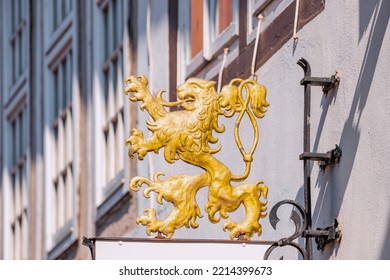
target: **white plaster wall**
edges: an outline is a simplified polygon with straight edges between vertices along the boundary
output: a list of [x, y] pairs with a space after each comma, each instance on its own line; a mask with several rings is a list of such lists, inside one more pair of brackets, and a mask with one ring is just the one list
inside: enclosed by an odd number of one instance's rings
[[[303, 70], [295, 63], [302, 56], [310, 62], [313, 76], [331, 76], [337, 69], [342, 78], [339, 87], [324, 95], [319, 87], [312, 87], [311, 147], [313, 152], [326, 152], [338, 144], [344, 152], [340, 163], [320, 172], [317, 163], [312, 164], [313, 227], [326, 227], [336, 218], [341, 222], [343, 236], [340, 244], [327, 246], [323, 252], [314, 251], [314, 258], [357, 259], [371, 259], [390, 258], [390, 193], [388, 186], [390, 175], [390, 167], [387, 161], [390, 155], [390, 85], [385, 81], [389, 80], [390, 50], [389, 18], [390, 12], [390, 2], [385, 0], [371, 1], [326, 1], [325, 10], [299, 32], [299, 42], [295, 47], [292, 38], [258, 70], [259, 81], [268, 87], [268, 100], [271, 104], [265, 118], [259, 121], [260, 140], [248, 182], [254, 182], [261, 178], [269, 187], [269, 209], [280, 200], [293, 199], [303, 203], [303, 163], [298, 159], [303, 150], [303, 87], [298, 84], [303, 76]], [[159, 46], [158, 53], [152, 53], [153, 63], [153, 91], [168, 88], [167, 82], [167, 26], [162, 21], [153, 26], [153, 33], [166, 36], [153, 38], [153, 46]], [[244, 166], [236, 163], [240, 155], [236, 150], [232, 134], [234, 125], [226, 122], [226, 133], [218, 136], [224, 148], [217, 156], [230, 167], [235, 174], [241, 173]], [[205, 216], [196, 230], [179, 229], [174, 237], [199, 238], [228, 238], [228, 234], [221, 231], [222, 224], [212, 225]], [[276, 232], [271, 227], [267, 219], [263, 220], [263, 232], [262, 239], [273, 240], [288, 236], [292, 229], [292, 223], [289, 219], [290, 209], [281, 210], [281, 221]], [[158, 156], [152, 155], [154, 171], [165, 171], [167, 175], [198, 172], [198, 170], [176, 162], [173, 169]], [[140, 38], [138, 49], [138, 70], [147, 70], [145, 59], [140, 57], [145, 50], [145, 38]], [[139, 162], [141, 175], [147, 175], [148, 162]], [[205, 203], [206, 191], [200, 191], [199, 203], [202, 209]], [[139, 125], [146, 132], [144, 124], [145, 113], [140, 113]], [[145, 236], [144, 228], [140, 227], [135, 236]], [[165, 6], [157, 10], [164, 17], [167, 11]], [[145, 206], [142, 196], [138, 196], [140, 207]], [[242, 129], [243, 133], [251, 133], [250, 126]], [[166, 5], [161, 2], [151, 1], [156, 5]], [[291, 257], [297, 257], [293, 251]], [[242, 212], [234, 215], [241, 216]]]
[[[390, 248], [389, 229], [390, 219], [389, 213], [390, 195], [387, 186], [390, 168], [385, 162], [390, 153], [390, 124], [389, 120], [390, 112], [389, 85], [385, 83], [389, 76], [388, 66], [390, 61], [389, 51], [390, 43], [389, 25], [390, 7], [389, 1], [367, 1], [336, 3], [328, 1], [325, 12], [303, 30], [302, 37], [308, 42], [317, 42], [311, 49], [313, 58], [312, 65], [318, 60], [318, 65], [323, 64], [324, 75], [334, 68], [340, 71], [342, 78], [339, 89], [326, 98], [319, 95], [313, 98], [313, 111], [317, 104], [318, 112], [313, 114], [313, 131], [312, 143], [318, 143], [318, 150], [328, 150], [334, 143], [338, 143], [344, 152], [340, 164], [313, 179], [313, 186], [317, 191], [316, 213], [319, 227], [337, 217], [342, 225], [343, 237], [339, 248], [331, 252], [330, 248], [318, 257], [347, 259], [365, 259], [390, 258]], [[329, 36], [321, 36], [321, 34], [333, 34]], [[313, 168], [313, 175], [318, 174]], [[305, 53], [301, 55], [310, 58]]]
[[341, 222], [343, 236], [340, 244], [334, 247], [328, 245], [323, 253], [315, 252], [314, 258], [359, 259], [369, 259], [390, 258], [390, 248], [390, 194], [388, 186], [390, 168], [386, 162], [390, 152], [390, 108], [389, 85], [385, 82], [389, 77], [388, 67], [390, 60], [390, 36], [389, 31], [390, 1], [327, 1], [323, 12], [299, 32], [299, 42], [295, 49], [291, 40], [259, 70], [259, 77], [268, 87], [271, 106], [264, 122], [263, 139], [266, 150], [262, 152], [267, 161], [260, 169], [267, 176], [272, 176], [268, 182], [270, 189], [269, 205], [276, 201], [286, 198], [294, 198], [293, 193], [302, 198], [303, 172], [302, 163], [298, 161], [298, 156], [302, 151], [303, 87], [299, 86], [299, 82], [303, 75], [302, 69], [294, 63], [302, 56], [311, 63], [313, 76], [329, 76], [338, 70], [341, 75], [340, 87], [323, 96], [320, 88], [312, 88], [311, 148], [316, 152], [326, 152], [338, 144], [344, 152], [340, 163], [320, 173], [318, 166], [315, 162], [312, 168], [313, 212], [313, 228], [329, 226], [335, 217]]

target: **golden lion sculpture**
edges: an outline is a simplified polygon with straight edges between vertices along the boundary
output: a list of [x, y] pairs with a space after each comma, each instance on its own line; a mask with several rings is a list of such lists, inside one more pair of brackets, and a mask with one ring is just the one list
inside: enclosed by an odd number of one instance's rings
[[[201, 168], [206, 172], [196, 175], [175, 175], [165, 180], [159, 180], [163, 173], [159, 171], [152, 180], [143, 177], [136, 177], [131, 180], [129, 186], [131, 190], [138, 191], [140, 186], [145, 183], [148, 187], [144, 190], [144, 196], [148, 198], [151, 191], [157, 193], [157, 201], [162, 205], [163, 199], [173, 204], [174, 208], [165, 220], [159, 220], [154, 209], [149, 208], [145, 210], [145, 214], [137, 219], [137, 223], [146, 226], [146, 231], [148, 235], [155, 232], [168, 238], [172, 237], [176, 229], [185, 226], [195, 228], [199, 227], [195, 219], [202, 216], [200, 209], [196, 201], [196, 194], [199, 189], [205, 187], [209, 187], [208, 200], [205, 209], [211, 222], [216, 223], [221, 219], [214, 216], [218, 211], [221, 217], [225, 219], [243, 203], [246, 213], [244, 220], [240, 224], [228, 219], [222, 228], [230, 231], [230, 238], [242, 238], [249, 239], [254, 233], [261, 234], [262, 230], [259, 220], [266, 216], [266, 200], [268, 189], [261, 180], [254, 184], [245, 184], [238, 186], [232, 186], [231, 181], [244, 181], [249, 175], [253, 155], [258, 141], [258, 129], [255, 117], [262, 118], [268, 106], [265, 87], [252, 80], [234, 79], [222, 89], [221, 93], [217, 93], [214, 87], [215, 82], [195, 78], [191, 78], [177, 88], [177, 102], [167, 102], [162, 97], [163, 91], [158, 92], [154, 98], [147, 87], [148, 81], [145, 76], [131, 77], [126, 80], [126, 93], [133, 102], [142, 101], [141, 110], [146, 109], [153, 120], [147, 121], [147, 125], [152, 134], [149, 138], [145, 138], [142, 132], [133, 128], [131, 136], [125, 141], [129, 148], [129, 156], [133, 157], [137, 154], [141, 161], [148, 152], [152, 151], [157, 152], [164, 147], [164, 156], [167, 162], [172, 163], [178, 159]], [[212, 156], [220, 150], [221, 146], [214, 149], [208, 145], [217, 143], [218, 139], [212, 135], [213, 131], [221, 133], [226, 129], [218, 124], [218, 117], [222, 115], [229, 118], [238, 113], [234, 131], [235, 139], [246, 166], [245, 172], [240, 176], [234, 176], [227, 166]], [[239, 126], [244, 114], [248, 115], [254, 130], [254, 139], [251, 151], [247, 153], [243, 147], [239, 135]], [[164, 107], [181, 106], [183, 110], [168, 112]], [[243, 94], [244, 88], [247, 94], [245, 100]]]

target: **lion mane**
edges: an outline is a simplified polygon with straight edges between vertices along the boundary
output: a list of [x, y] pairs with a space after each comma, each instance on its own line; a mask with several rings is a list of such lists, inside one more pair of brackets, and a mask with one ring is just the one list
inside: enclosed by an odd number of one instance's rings
[[[218, 96], [214, 87], [215, 82], [202, 80], [197, 78], [190, 78], [178, 88], [178, 97], [184, 110], [171, 112], [160, 118], [155, 121], [147, 120], [148, 129], [153, 132], [160, 141], [162, 141], [165, 147], [164, 154], [166, 160], [171, 163], [179, 158], [180, 153], [187, 152], [193, 153], [206, 152], [215, 153], [220, 150], [220, 146], [216, 149], [210, 148], [209, 143], [213, 144], [217, 142], [218, 138], [213, 137], [212, 132], [215, 131], [219, 133], [224, 132], [224, 127], [218, 126], [218, 117], [220, 110], [220, 106], [218, 100]], [[189, 104], [193, 104], [190, 111]]]

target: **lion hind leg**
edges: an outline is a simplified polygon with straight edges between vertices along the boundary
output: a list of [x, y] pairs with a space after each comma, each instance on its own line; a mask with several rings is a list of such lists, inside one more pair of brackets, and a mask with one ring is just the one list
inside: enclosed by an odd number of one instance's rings
[[266, 200], [268, 189], [261, 181], [256, 184], [249, 184], [233, 187], [233, 191], [229, 199], [225, 199], [225, 203], [220, 208], [220, 213], [227, 212], [234, 212], [242, 203], [244, 206], [246, 211], [244, 220], [240, 223], [235, 222], [229, 219], [223, 226], [223, 231], [230, 231], [230, 239], [241, 238], [249, 239], [256, 233], [260, 236], [262, 233], [262, 228], [259, 222], [260, 218], [266, 217], [267, 204]]
[[157, 218], [155, 209], [147, 208], [146, 210], [145, 208], [144, 214], [137, 218], [136, 223], [139, 224], [146, 226], [146, 234], [150, 236], [152, 232], [156, 232], [159, 230], [160, 226], [160, 222]]

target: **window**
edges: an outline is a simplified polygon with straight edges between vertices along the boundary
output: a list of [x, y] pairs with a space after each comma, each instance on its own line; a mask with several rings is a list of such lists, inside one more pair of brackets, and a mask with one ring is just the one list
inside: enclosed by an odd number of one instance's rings
[[[13, 86], [21, 83], [21, 77], [26, 74], [24, 73], [27, 65], [27, 46], [28, 48], [27, 39], [28, 41], [27, 32], [27, 20], [28, 2], [26, 1], [17, 0], [8, 2], [9, 6], [10, 27], [9, 32], [10, 56], [10, 70], [8, 74], [9, 76], [9, 85]], [[10, 91], [11, 95], [12, 95], [13, 91]]]
[[51, 1], [52, 7], [52, 15], [53, 19], [52, 32], [54, 32], [61, 24], [67, 17], [70, 13], [72, 9], [72, 0], [53, 0], [55, 1]]
[[100, 177], [96, 179], [97, 189], [97, 200], [98, 204], [102, 203], [123, 184], [126, 149], [124, 143], [125, 138], [124, 129], [124, 67], [123, 63], [124, 57], [123, 52], [124, 12], [125, 6], [123, 0], [112, 0], [110, 1], [99, 1], [97, 5], [97, 10], [103, 32], [103, 34], [99, 34], [97, 44], [103, 46], [104, 50], [97, 62], [101, 66], [100, 73], [100, 90], [97, 91], [100, 95], [102, 102], [97, 106], [98, 110], [97, 114], [102, 115], [96, 118], [101, 121], [96, 128], [97, 132], [98, 141], [104, 149], [98, 149], [102, 160], [96, 163], [98, 165], [98, 170], [102, 170], [101, 174], [96, 174]]
[[[221, 0], [184, 0], [178, 1], [177, 44], [177, 56], [172, 56], [171, 63], [177, 63], [177, 84], [181, 83], [190, 76], [195, 76], [207, 79], [217, 80], [223, 58], [223, 49], [229, 48], [223, 73], [222, 83], [236, 77], [247, 78], [251, 75], [251, 59], [253, 55], [258, 23], [258, 17], [260, 13], [265, 19], [262, 21], [258, 46], [255, 67], [255, 71], [278, 51], [281, 47], [291, 39], [293, 30], [287, 27], [294, 26], [296, 0], [249, 0], [241, 1], [231, 0], [227, 1]], [[298, 30], [304, 26], [325, 9], [323, 1], [309, 0], [301, 0], [299, 13]], [[174, 44], [176, 38], [170, 38], [170, 44]], [[171, 22], [172, 29], [176, 22]]]
[[247, 32], [247, 42], [248, 44], [255, 39], [258, 23], [258, 15], [262, 14], [264, 17], [261, 29], [264, 30], [274, 21], [276, 17], [280, 15], [282, 11], [286, 9], [291, 3], [295, 2], [295, 0], [248, 0], [248, 8], [247, 15], [248, 13], [247, 21], [248, 25]]
[[[72, 28], [74, 13], [74, 9], [76, 1], [72, 0], [45, 0], [43, 5], [45, 18], [44, 16], [45, 23], [43, 27], [44, 35], [44, 44], [46, 56], [54, 55], [58, 54], [57, 50], [53, 51], [58, 45], [61, 45], [61, 41], [69, 40], [72, 34]], [[53, 60], [50, 57], [49, 60]]]
[[184, 47], [178, 49], [183, 51], [181, 58], [185, 65], [179, 66], [182, 76], [188, 76], [197, 71], [202, 65], [218, 56], [222, 52], [224, 48], [230, 45], [238, 35], [238, 0], [186, 0], [184, 1], [179, 1], [179, 42]]
[[191, 49], [190, 54], [190, 58], [193, 59], [203, 48], [203, 0], [191, 0], [190, 3], [191, 4], [190, 11], [190, 45]]
[[53, 179], [54, 207], [53, 209], [55, 212], [53, 216], [54, 233], [58, 232], [68, 224], [73, 216], [73, 194], [74, 190], [73, 183], [73, 127], [72, 104], [72, 51], [69, 51], [63, 60], [53, 70], [53, 130], [54, 134], [53, 141], [53, 151], [54, 165], [52, 177]]
[[13, 64], [12, 75], [12, 82], [14, 83], [16, 80], [22, 73], [25, 66], [25, 59], [23, 50], [23, 46], [25, 43], [25, 39], [22, 31], [26, 28], [25, 15], [24, 16], [25, 10], [23, 6], [23, 2], [19, 0], [20, 1], [11, 1], [11, 21], [12, 31], [10, 40], [11, 46], [12, 66]]
[[76, 38], [78, 29], [74, 26], [75, 16], [75, 0], [61, 0], [53, 1], [45, 0], [43, 7], [44, 11], [43, 25], [44, 35], [43, 42], [45, 66], [44, 72], [44, 91], [43, 95], [44, 107], [44, 144], [45, 150], [43, 154], [44, 159], [45, 219], [45, 251], [47, 259], [54, 259], [59, 257], [77, 240], [78, 196], [77, 184], [78, 164], [78, 118], [79, 114], [78, 89], [78, 79], [77, 72], [78, 62], [76, 58], [79, 50]]
[[28, 38], [29, 34], [28, 21], [29, 1], [15, 0], [2, 1], [1, 8], [0, 24], [4, 35], [3, 40], [4, 52], [2, 56], [2, 71], [4, 79], [4, 85], [0, 84], [2, 92], [1, 113], [4, 117], [2, 125], [4, 129], [2, 136], [3, 147], [7, 147], [2, 152], [3, 165], [2, 176], [2, 213], [4, 209], [4, 225], [1, 229], [4, 240], [10, 240], [2, 244], [4, 251], [4, 259], [28, 259], [29, 210], [28, 161], [28, 117], [28, 108], [26, 101], [28, 94], [28, 78], [27, 74], [28, 58]]
[[11, 170], [10, 174], [11, 188], [11, 204], [10, 214], [11, 240], [12, 238], [11, 249], [12, 254], [10, 257], [14, 259], [27, 259], [28, 239], [28, 197], [27, 170], [26, 157], [27, 144], [26, 137], [27, 121], [25, 112], [22, 110], [10, 121], [11, 133]]
[[208, 28], [205, 32], [205, 48], [206, 52], [205, 57], [208, 60], [212, 59], [217, 54], [233, 40], [238, 34], [238, 1], [230, 0], [208, 0], [205, 4], [205, 27]]

